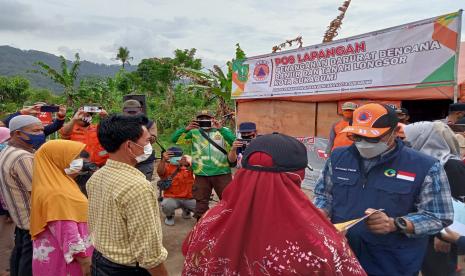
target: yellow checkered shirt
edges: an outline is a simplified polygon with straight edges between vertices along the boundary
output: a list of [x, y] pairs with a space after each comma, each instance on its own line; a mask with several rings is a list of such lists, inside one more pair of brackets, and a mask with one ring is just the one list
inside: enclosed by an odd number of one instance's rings
[[162, 244], [162, 231], [156, 193], [155, 188], [148, 182], [143, 174], [135, 168], [129, 165], [109, 159], [104, 167], [94, 173], [87, 183], [87, 188], [89, 203], [89, 215], [88, 222], [94, 243], [95, 248], [106, 258], [118, 264], [134, 266], [138, 263], [141, 267], [149, 269], [157, 266], [165, 261], [168, 253]]

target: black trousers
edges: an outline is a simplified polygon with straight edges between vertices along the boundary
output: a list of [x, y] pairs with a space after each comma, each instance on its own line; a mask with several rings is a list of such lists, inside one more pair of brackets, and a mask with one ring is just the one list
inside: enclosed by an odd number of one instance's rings
[[94, 249], [92, 259], [91, 272], [92, 276], [133, 276], [131, 275], [138, 276], [150, 276], [150, 273], [145, 269], [141, 267], [137, 266], [133, 267], [131, 266], [127, 266], [115, 263], [105, 258], [101, 253]]
[[33, 247], [31, 237], [28, 230], [24, 230], [17, 227], [15, 229], [15, 244], [12, 253], [10, 261], [10, 276], [32, 276], [32, 269]]

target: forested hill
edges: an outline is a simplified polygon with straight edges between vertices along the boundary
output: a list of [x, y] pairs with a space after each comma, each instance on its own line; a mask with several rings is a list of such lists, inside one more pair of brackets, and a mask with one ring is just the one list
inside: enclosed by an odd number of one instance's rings
[[[23, 50], [8, 46], [0, 46], [0, 75], [5, 76], [22, 76], [30, 80], [32, 87], [43, 88], [49, 89], [57, 93], [61, 93], [62, 87], [57, 85], [50, 79], [42, 75], [29, 72], [27, 71], [38, 68], [32, 65], [37, 61], [41, 61], [51, 66], [59, 71], [60, 64], [60, 60], [58, 56], [44, 52], [32, 50]], [[78, 80], [88, 76], [113, 77], [115, 74], [121, 67], [120, 65], [112, 65], [98, 64], [87, 61], [81, 61]], [[136, 69], [136, 66], [126, 66], [126, 71], [132, 71]]]

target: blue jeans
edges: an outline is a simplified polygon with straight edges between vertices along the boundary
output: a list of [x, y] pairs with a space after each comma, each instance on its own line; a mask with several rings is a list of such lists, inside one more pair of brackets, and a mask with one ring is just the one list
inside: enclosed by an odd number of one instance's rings
[[96, 250], [94, 250], [92, 258], [91, 273], [92, 276], [134, 276], [150, 276], [150, 273], [145, 269], [141, 267], [137, 266], [131, 267], [133, 266], [127, 266], [115, 263], [105, 258], [101, 253]]

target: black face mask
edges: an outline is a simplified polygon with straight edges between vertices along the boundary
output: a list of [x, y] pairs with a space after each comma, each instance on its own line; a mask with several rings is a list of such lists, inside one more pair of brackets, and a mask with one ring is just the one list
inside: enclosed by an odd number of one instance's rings
[[254, 135], [250, 135], [246, 136], [241, 135], [241, 138], [244, 139], [251, 140], [255, 138], [255, 136]]

